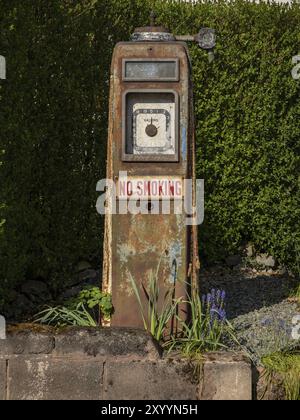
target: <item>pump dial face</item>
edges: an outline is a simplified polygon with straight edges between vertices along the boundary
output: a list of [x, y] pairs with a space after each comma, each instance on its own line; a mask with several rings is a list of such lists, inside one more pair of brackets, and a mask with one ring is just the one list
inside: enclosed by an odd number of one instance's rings
[[175, 154], [175, 139], [174, 124], [171, 122], [174, 121], [174, 104], [170, 103], [155, 103], [151, 104], [137, 103], [133, 107], [133, 119], [132, 123], [133, 127], [133, 154], [145, 153], [149, 153], [153, 154], [157, 153], [168, 154]]
[[153, 93], [143, 93], [139, 92], [137, 93], [130, 93], [126, 102], [127, 111], [126, 126], [126, 153], [134, 155], [169, 156], [175, 156], [176, 150], [176, 106], [174, 94], [165, 92]]

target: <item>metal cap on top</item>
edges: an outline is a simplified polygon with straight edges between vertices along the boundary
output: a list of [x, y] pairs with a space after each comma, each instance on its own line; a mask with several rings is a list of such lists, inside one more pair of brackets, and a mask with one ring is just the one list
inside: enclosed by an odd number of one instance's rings
[[150, 26], [140, 27], [136, 28], [131, 36], [131, 41], [137, 42], [142, 41], [160, 41], [158, 42], [167, 41], [175, 41], [175, 36], [169, 32], [170, 31], [163, 26], [157, 26], [155, 20], [156, 22], [156, 14], [152, 11], [150, 15], [151, 21]]

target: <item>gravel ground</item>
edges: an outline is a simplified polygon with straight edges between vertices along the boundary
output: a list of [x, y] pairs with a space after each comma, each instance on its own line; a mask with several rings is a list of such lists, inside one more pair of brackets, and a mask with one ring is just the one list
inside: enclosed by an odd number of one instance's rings
[[267, 272], [259, 272], [255, 270], [238, 266], [232, 269], [221, 267], [204, 270], [200, 273], [202, 293], [207, 293], [213, 288], [226, 290], [226, 304], [227, 318], [235, 328], [238, 340], [252, 353], [257, 361], [264, 355], [288, 348], [300, 347], [300, 342], [292, 338], [293, 318], [300, 313], [299, 304], [289, 298], [291, 290], [298, 284], [295, 279], [271, 270]]

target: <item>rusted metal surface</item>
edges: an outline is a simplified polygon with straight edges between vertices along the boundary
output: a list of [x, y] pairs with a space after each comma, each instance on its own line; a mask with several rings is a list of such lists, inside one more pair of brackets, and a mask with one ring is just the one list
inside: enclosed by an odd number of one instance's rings
[[[181, 42], [156, 42], [122, 42], [116, 45], [113, 56], [111, 70], [109, 129], [107, 164], [107, 178], [116, 179], [121, 171], [127, 171], [128, 177], [166, 177], [195, 178], [194, 173], [195, 169], [192, 106], [189, 57], [186, 44]], [[147, 306], [143, 286], [147, 288], [152, 275], [158, 274], [161, 304], [166, 291], [170, 290], [174, 297], [186, 297], [187, 281], [197, 286], [197, 229], [185, 225], [185, 214], [174, 214], [171, 202], [171, 214], [123, 214], [107, 215], [105, 222], [103, 289], [111, 293], [115, 310], [111, 324], [117, 326], [143, 327], [139, 306], [130, 281], [131, 276], [138, 286], [147, 312]], [[154, 162], [122, 161], [122, 140], [123, 96], [126, 91], [135, 89], [139, 90], [148, 89], [174, 90], [179, 96], [179, 158], [177, 162], [158, 161]], [[180, 76], [178, 81], [166, 82], [122, 81], [122, 62], [123, 58], [134, 59], [161, 59], [170, 58], [179, 60]]]

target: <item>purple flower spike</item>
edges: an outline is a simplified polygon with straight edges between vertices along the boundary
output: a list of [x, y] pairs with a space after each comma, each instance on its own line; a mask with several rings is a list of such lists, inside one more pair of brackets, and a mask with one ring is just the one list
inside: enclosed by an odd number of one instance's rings
[[216, 299], [217, 303], [220, 303], [221, 295], [221, 290], [218, 289], [216, 293]]
[[224, 301], [226, 296], [226, 294], [225, 290], [222, 290], [221, 293], [221, 300]]
[[218, 321], [218, 311], [215, 309], [211, 309], [209, 314], [210, 316], [210, 322], [213, 323], [214, 321]]
[[226, 311], [223, 309], [222, 309], [219, 311], [220, 321], [222, 321], [222, 322], [226, 320]]
[[212, 297], [210, 293], [208, 293], [207, 296], [207, 304], [211, 304], [212, 300]]

